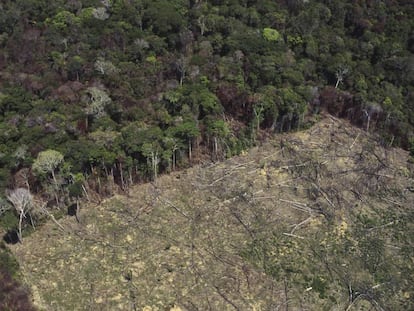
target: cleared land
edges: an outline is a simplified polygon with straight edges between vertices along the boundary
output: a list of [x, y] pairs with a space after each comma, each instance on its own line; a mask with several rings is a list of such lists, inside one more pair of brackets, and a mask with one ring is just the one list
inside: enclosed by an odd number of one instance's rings
[[411, 168], [407, 166], [408, 154], [402, 150], [382, 147], [368, 134], [334, 118], [328, 117], [306, 131], [278, 136], [240, 156], [218, 163], [201, 166], [159, 178], [156, 184], [143, 184], [131, 188], [128, 196], [117, 195], [100, 204], [91, 204], [81, 207], [79, 224], [72, 216], [58, 220], [64, 231], [51, 221], [11, 249], [19, 260], [26, 281], [31, 287], [36, 304], [43, 310], [219, 310], [361, 310], [365, 308], [407, 310], [412, 307], [413, 287], [409, 274], [414, 266], [413, 254], [402, 250], [413, 246], [412, 206], [414, 185]]

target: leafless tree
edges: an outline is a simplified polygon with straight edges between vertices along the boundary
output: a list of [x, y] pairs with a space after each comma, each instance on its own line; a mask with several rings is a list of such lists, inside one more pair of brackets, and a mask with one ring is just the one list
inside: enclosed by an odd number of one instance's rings
[[203, 15], [202, 15], [197, 19], [197, 23], [200, 29], [200, 33], [202, 37], [207, 29], [206, 21], [206, 17]]
[[[10, 190], [6, 191], [6, 197], [12, 204], [18, 213], [19, 214], [19, 218], [18, 237], [20, 242], [22, 242], [22, 226], [23, 218], [26, 218], [26, 214], [30, 213], [33, 206], [33, 197], [30, 192], [30, 191], [24, 188], [16, 188], [18, 189]], [[33, 221], [32, 224], [33, 226]]]
[[102, 57], [98, 57], [94, 64], [94, 67], [96, 71], [103, 75], [107, 75], [108, 74], [110, 75], [116, 73], [118, 70], [112, 62], [106, 60]]
[[104, 7], [93, 8], [92, 14], [95, 18], [101, 20], [105, 20], [109, 18], [109, 14], [107, 13], [107, 9], [108, 8]]
[[335, 86], [335, 88], [338, 88], [339, 84], [343, 82], [345, 76], [349, 73], [349, 69], [345, 67], [338, 69], [335, 74], [337, 80]]
[[99, 118], [105, 114], [105, 110], [104, 110], [107, 105], [111, 103], [111, 99], [105, 91], [100, 89], [100, 88], [95, 87], [91, 87], [87, 89], [89, 97], [89, 101], [88, 105], [85, 110], [86, 110], [87, 115], [89, 115], [94, 116]]
[[260, 105], [258, 105], [253, 108], [254, 116], [254, 122], [256, 127], [253, 139], [255, 140], [258, 135], [259, 135], [260, 127], [261, 122], [263, 118], [264, 107], [261, 103]]
[[183, 56], [181, 56], [175, 63], [176, 68], [180, 76], [180, 85], [182, 85], [185, 77], [186, 76], [189, 65], [189, 60], [187, 57]]
[[380, 105], [373, 103], [375, 104], [372, 104], [368, 105], [366, 109], [363, 109], [364, 114], [367, 120], [366, 131], [369, 132], [372, 116], [377, 116], [382, 113], [382, 108]]

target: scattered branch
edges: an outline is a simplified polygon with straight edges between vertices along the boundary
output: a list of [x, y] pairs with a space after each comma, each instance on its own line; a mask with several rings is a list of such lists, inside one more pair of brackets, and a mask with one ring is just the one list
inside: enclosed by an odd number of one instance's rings
[[306, 239], [304, 237], [289, 233], [281, 233], [286, 236], [293, 237], [301, 239]]
[[54, 223], [64, 232], [66, 231], [64, 227], [57, 221], [53, 214], [52, 214], [47, 210], [46, 205], [47, 204], [43, 204], [40, 209], [41, 209], [42, 212], [51, 218]]
[[295, 227], [293, 228], [290, 233], [293, 234], [296, 229], [301, 226], [305, 224], [310, 221], [313, 217], [311, 216], [309, 217], [303, 221], [293, 226]]
[[288, 203], [294, 208], [301, 211], [306, 212], [310, 214], [314, 212], [307, 206], [307, 204], [299, 202], [291, 201], [283, 199], [279, 199], [279, 201], [283, 202]]
[[186, 218], [190, 220], [192, 220], [192, 218], [185, 213], [179, 208], [174, 204], [168, 200], [166, 199], [164, 199], [160, 197], [158, 197], [158, 201], [159, 199], [160, 201], [165, 203], [171, 207], [175, 210], [180, 214]]
[[354, 140], [349, 148], [349, 150], [351, 150], [358, 139], [360, 135], [360, 133], [358, 133], [358, 134]]

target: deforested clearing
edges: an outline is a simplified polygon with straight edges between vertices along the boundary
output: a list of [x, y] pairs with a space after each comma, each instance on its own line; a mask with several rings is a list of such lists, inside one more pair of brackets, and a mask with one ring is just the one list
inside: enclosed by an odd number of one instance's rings
[[354, 127], [347, 122], [327, 116], [306, 131], [277, 135], [261, 145], [223, 162], [210, 163], [159, 177], [157, 182], [130, 187], [128, 195], [117, 195], [102, 202], [91, 202], [81, 207], [78, 223], [73, 217], [58, 219], [61, 228], [54, 222], [49, 222], [25, 239], [24, 243], [10, 246], [20, 263], [25, 282], [30, 286], [36, 306], [41, 310], [327, 310], [406, 310], [414, 309], [413, 194], [414, 184], [408, 152], [379, 144], [373, 135]]

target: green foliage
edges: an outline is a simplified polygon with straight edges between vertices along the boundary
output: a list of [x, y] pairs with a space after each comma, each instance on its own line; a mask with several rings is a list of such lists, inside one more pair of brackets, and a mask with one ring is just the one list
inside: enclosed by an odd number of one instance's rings
[[6, 89], [6, 92], [0, 94], [0, 115], [4, 116], [13, 112], [18, 113], [25, 114], [29, 112], [32, 107], [31, 104], [31, 99], [32, 95], [21, 87], [17, 86], [10, 88]]
[[230, 134], [230, 130], [228, 126], [224, 120], [208, 120], [206, 126], [207, 126], [206, 133], [212, 137], [220, 138], [224, 138], [228, 136]]
[[45, 22], [45, 24], [51, 27], [56, 30], [61, 32], [65, 34], [71, 29], [69, 28], [76, 26], [80, 24], [80, 18], [76, 17], [73, 13], [66, 11], [60, 11], [52, 18], [47, 18]]
[[83, 191], [82, 187], [85, 182], [85, 178], [83, 174], [79, 173], [78, 173], [74, 175], [73, 174], [71, 182], [68, 187], [69, 197], [78, 198], [83, 196]]
[[184, 140], [186, 140], [194, 138], [200, 135], [200, 131], [196, 123], [197, 122], [192, 121], [188, 120], [190, 121], [186, 121], [179, 124], [174, 127], [170, 128], [170, 131], [174, 136]]
[[0, 269], [3, 273], [3, 271], [7, 271], [14, 279], [18, 276], [19, 266], [17, 260], [15, 259], [7, 248], [3, 241], [1, 241], [0, 244]]
[[39, 153], [37, 157], [32, 166], [33, 171], [37, 174], [41, 175], [53, 173], [63, 162], [64, 157], [63, 156], [60, 152], [53, 150], [47, 150]]
[[409, 141], [409, 147], [410, 155], [414, 157], [414, 138], [411, 138]]
[[299, 114], [304, 112], [306, 108], [305, 102], [301, 96], [291, 88], [284, 88], [280, 90], [279, 89], [281, 103], [280, 101], [280, 109], [284, 111], [285, 112], [294, 112]]
[[276, 41], [280, 39], [280, 34], [276, 29], [270, 28], [264, 28], [263, 31], [263, 37], [268, 41]]
[[18, 217], [16, 217], [16, 215], [13, 210], [9, 209], [1, 214], [0, 221], [0, 227], [6, 230], [13, 230], [17, 228], [18, 224]]
[[89, 97], [88, 103], [86, 109], [85, 109], [87, 114], [93, 116], [100, 117], [104, 114], [104, 110], [107, 105], [111, 103], [111, 99], [105, 91], [100, 89], [96, 87], [91, 87], [87, 89], [87, 93]]
[[186, 12], [185, 6], [179, 2], [173, 3], [169, 1], [161, 0], [151, 2], [151, 3], [145, 11], [143, 19], [144, 27], [151, 27], [157, 35], [166, 36], [170, 36], [174, 33], [178, 33], [183, 26], [183, 22], [184, 20], [183, 16]]

